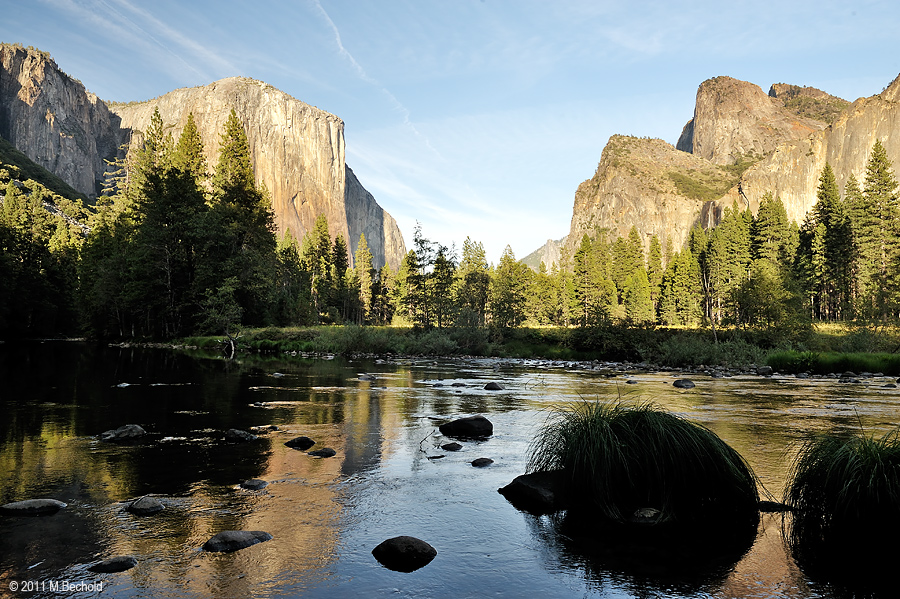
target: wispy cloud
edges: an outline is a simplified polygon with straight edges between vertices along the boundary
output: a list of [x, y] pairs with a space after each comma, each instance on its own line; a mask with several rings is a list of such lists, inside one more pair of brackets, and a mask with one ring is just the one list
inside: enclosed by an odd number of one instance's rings
[[412, 121], [410, 110], [391, 92], [374, 78], [370, 76], [362, 66], [347, 49], [344, 45], [339, 30], [319, 0], [312, 0], [312, 4], [318, 13], [327, 23], [334, 35], [334, 39], [340, 56], [349, 62], [359, 78], [377, 89], [385, 96], [396, 111], [403, 116], [403, 124], [413, 132], [429, 150], [439, 157], [439, 154], [426, 137], [421, 134]]
[[[182, 81], [199, 79], [206, 82], [225, 73], [229, 74], [235, 72], [234, 66], [213, 50], [202, 45], [156, 17], [149, 11], [127, 0], [41, 0], [55, 9], [66, 12], [86, 24], [94, 31], [102, 31], [145, 58], [146, 62], [164, 70], [174, 79]], [[169, 60], [159, 60], [160, 51], [165, 53]]]

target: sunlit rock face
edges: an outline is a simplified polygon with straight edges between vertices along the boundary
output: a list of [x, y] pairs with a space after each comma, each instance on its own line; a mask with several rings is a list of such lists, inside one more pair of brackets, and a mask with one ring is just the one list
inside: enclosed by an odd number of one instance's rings
[[[781, 199], [791, 220], [800, 223], [815, 203], [818, 179], [827, 161], [832, 165], [841, 191], [852, 172], [862, 186], [866, 165], [874, 142], [880, 139], [896, 168], [900, 168], [900, 137], [891, 134], [900, 130], [900, 76], [879, 95], [857, 100], [851, 104], [819, 90], [783, 84], [773, 85], [768, 95], [752, 84], [727, 77], [718, 77], [700, 84], [694, 118], [685, 126], [676, 148], [662, 141], [621, 136], [610, 137], [594, 176], [577, 187], [566, 249], [571, 257], [583, 235], [606, 231], [609, 239], [627, 235], [633, 224], [641, 234], [646, 251], [651, 235], [658, 235], [663, 245], [670, 239], [674, 250], [680, 250], [694, 224], [710, 227], [719, 224], [724, 209], [736, 204], [755, 213], [763, 196], [769, 191]], [[680, 176], [705, 185], [701, 195], [675, 183]], [[757, 161], [740, 175], [727, 167], [746, 160]]]
[[145, 131], [157, 107], [164, 123], [172, 125], [172, 133], [177, 139], [191, 112], [203, 140], [207, 161], [211, 168], [216, 164], [221, 134], [232, 107], [246, 126], [252, 161], [257, 180], [264, 184], [270, 195], [279, 232], [291, 231], [295, 238], [300, 239], [311, 230], [318, 215], [325, 214], [332, 235], [343, 234], [354, 253], [361, 233], [365, 236], [378, 268], [386, 261], [396, 270], [405, 254], [405, 246], [395, 220], [379, 206], [345, 164], [344, 123], [338, 117], [308, 105], [265, 83], [250, 79], [233, 77], [200, 87], [175, 90], [156, 99], [138, 104], [112, 105], [111, 109], [121, 118], [123, 130]]
[[678, 150], [663, 140], [613, 135], [608, 142], [594, 176], [580, 185], [576, 191], [571, 226], [566, 242], [566, 249], [571, 259], [584, 234], [594, 236], [601, 231], [605, 231], [609, 242], [619, 236], [627, 237], [632, 226], [636, 227], [642, 237], [645, 253], [649, 250], [650, 239], [654, 234], [658, 236], [664, 249], [668, 240], [677, 251], [686, 240], [690, 229], [698, 219], [704, 202], [681, 193], [670, 173], [692, 172], [706, 181], [723, 181], [728, 175], [719, 167], [706, 160]]
[[228, 78], [206, 86], [176, 90], [148, 102], [107, 105], [59, 69], [46, 53], [0, 44], [0, 133], [30, 158], [90, 197], [99, 194], [107, 160], [115, 157], [120, 146], [145, 131], [156, 108], [176, 140], [192, 112], [202, 138], [209, 168], [215, 168], [223, 126], [232, 108], [245, 124], [256, 178], [269, 191], [279, 235], [290, 231], [298, 240], [311, 230], [318, 215], [325, 214], [332, 236], [342, 234], [350, 247], [351, 262], [361, 234], [365, 236], [377, 268], [386, 263], [397, 270], [406, 251], [403, 238], [393, 217], [383, 210], [345, 164], [344, 124], [340, 118], [306, 104], [265, 83], [245, 78]]
[[900, 129], [900, 82], [896, 80], [880, 94], [857, 100], [841, 113], [830, 126], [805, 138], [781, 144], [768, 156], [745, 172], [741, 181], [741, 190], [752, 209], [756, 209], [762, 196], [769, 191], [781, 198], [791, 219], [800, 222], [815, 203], [819, 176], [827, 161], [832, 166], [841, 193], [851, 173], [855, 175], [860, 185], [863, 185], [866, 164], [876, 139], [881, 141], [895, 169], [900, 168], [900, 136], [895, 135]]
[[114, 158], [118, 147], [118, 119], [101, 100], [87, 91], [81, 83], [62, 72], [48, 54], [7, 44], [0, 44], [0, 135], [35, 162], [55, 174], [76, 190], [89, 195], [95, 195], [100, 191], [106, 166], [104, 159]]

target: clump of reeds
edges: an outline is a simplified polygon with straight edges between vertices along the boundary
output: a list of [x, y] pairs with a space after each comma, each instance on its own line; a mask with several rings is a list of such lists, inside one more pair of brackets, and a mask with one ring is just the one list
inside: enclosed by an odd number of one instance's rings
[[658, 522], [693, 525], [706, 524], [715, 527], [758, 523], [758, 496], [756, 478], [746, 461], [733, 449], [707, 428], [648, 404], [629, 407], [619, 403], [583, 402], [554, 412], [532, 443], [528, 471], [563, 471], [567, 473], [571, 492], [577, 503], [575, 509], [585, 515], [618, 524], [634, 522], [636, 512], [658, 510]]
[[811, 438], [802, 446], [787, 483], [786, 502], [795, 510], [788, 539], [795, 556], [803, 565], [828, 568], [835, 561], [847, 567], [851, 563], [882, 571], [889, 562], [896, 562], [896, 553], [886, 552], [880, 541], [894, 538], [900, 531], [900, 427], [877, 439], [860, 432], [853, 434], [827, 434]]

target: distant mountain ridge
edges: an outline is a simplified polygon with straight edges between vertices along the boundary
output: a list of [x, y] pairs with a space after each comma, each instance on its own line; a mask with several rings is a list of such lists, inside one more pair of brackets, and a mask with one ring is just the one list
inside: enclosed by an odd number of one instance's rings
[[246, 125], [254, 173], [269, 191], [279, 234], [290, 230], [298, 240], [311, 230], [318, 214], [325, 213], [332, 235], [343, 234], [353, 255], [361, 233], [365, 236], [377, 268], [386, 263], [397, 271], [407, 248], [394, 218], [381, 208], [345, 163], [344, 123], [340, 118], [308, 105], [267, 84], [250, 79], [234, 77], [205, 86], [176, 90], [148, 102], [107, 105], [62, 71], [46, 53], [9, 44], [0, 44], [0, 134], [28, 157], [83, 194], [98, 196], [108, 161], [118, 155], [120, 146], [129, 141], [134, 133], [145, 130], [156, 107], [176, 138], [192, 112], [202, 137], [208, 163], [215, 166], [222, 126], [232, 107]]

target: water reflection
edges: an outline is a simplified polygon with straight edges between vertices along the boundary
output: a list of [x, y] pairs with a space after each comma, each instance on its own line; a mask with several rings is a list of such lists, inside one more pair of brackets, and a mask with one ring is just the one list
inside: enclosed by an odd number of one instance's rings
[[[103, 347], [72, 343], [0, 345], [0, 481], [0, 504], [33, 497], [53, 497], [70, 504], [51, 518], [0, 518], [0, 594], [17, 579], [95, 580], [86, 565], [113, 555], [134, 554], [140, 565], [122, 574], [101, 575], [111, 596], [261, 597], [400, 596], [483, 596], [564, 595], [614, 597], [838, 597], [844, 593], [809, 580], [783, 548], [780, 515], [763, 515], [757, 539], [745, 556], [739, 552], [725, 565], [682, 580], [647, 571], [648, 559], [633, 567], [586, 550], [547, 518], [518, 513], [496, 490], [524, 471], [529, 442], [553, 406], [584, 399], [651, 401], [709, 427], [746, 458], [775, 498], [779, 498], [797, 441], [810, 432], [864, 426], [873, 433], [889, 429], [897, 421], [898, 395], [878, 386], [749, 377], [700, 380], [690, 392], [672, 388], [669, 374], [636, 374], [634, 386], [606, 373], [477, 361], [406, 361], [394, 364], [254, 357], [231, 362], [169, 351]], [[438, 548], [438, 557], [426, 568], [401, 578], [376, 564], [369, 551], [382, 540], [400, 533], [420, 536]], [[441, 450], [437, 425], [448, 418], [483, 412], [494, 422], [495, 436], [452, 453]], [[223, 529], [266, 530], [274, 540], [231, 554], [208, 554], [198, 549], [210, 536]], [[99, 443], [96, 434], [126, 423], [140, 424], [151, 433], [146, 440], [128, 447]], [[140, 518], [123, 510], [129, 500], [145, 494], [155, 494], [167, 507], [157, 516]], [[319, 459], [283, 445], [301, 434], [337, 451], [335, 458]], [[278, 430], [241, 445], [222, 441], [225, 429], [277, 425]], [[262, 491], [243, 491], [237, 484], [252, 477], [271, 483]], [[475, 469], [469, 463], [479, 456], [495, 460], [489, 468]], [[500, 381], [505, 391], [484, 391], [485, 382]], [[358, 379], [362, 371], [376, 375], [373, 382]]]

